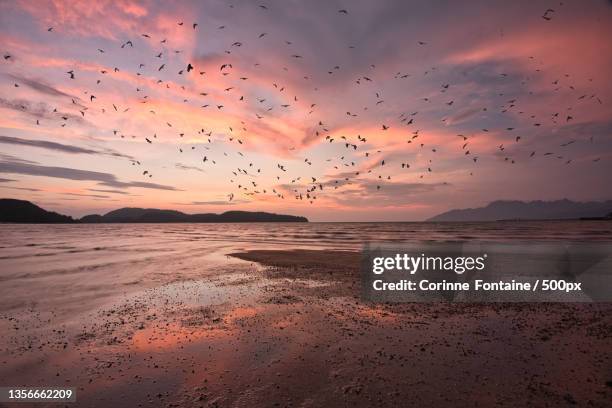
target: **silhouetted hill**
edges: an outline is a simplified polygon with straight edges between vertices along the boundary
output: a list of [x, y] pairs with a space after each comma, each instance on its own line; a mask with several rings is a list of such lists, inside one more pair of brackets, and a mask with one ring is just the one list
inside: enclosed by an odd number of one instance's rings
[[47, 211], [39, 207], [28, 201], [12, 199], [0, 199], [0, 222], [9, 223], [72, 223], [76, 222], [73, 218], [53, 212]]
[[111, 211], [101, 216], [100, 217], [101, 222], [188, 222], [190, 215], [182, 213], [178, 211], [155, 209], [131, 208], [123, 208]]
[[495, 201], [484, 207], [479, 208], [457, 209], [451, 210], [428, 219], [427, 221], [489, 221], [504, 220], [567, 219], [594, 218], [604, 218], [612, 211], [612, 200], [600, 202], [576, 202], [565, 199], [564, 200], [548, 201], [533, 201], [529, 202], [517, 201]]
[[123, 208], [115, 210], [103, 215], [92, 214], [76, 220], [70, 217], [53, 212], [49, 212], [35, 205], [28, 201], [11, 199], [0, 199], [0, 222], [21, 223], [144, 223], [174, 223], [178, 222], [195, 223], [209, 223], [216, 222], [220, 223], [243, 222], [308, 222], [307, 218], [303, 217], [262, 212], [230, 211], [219, 214], [210, 213], [202, 214], [187, 214], [172, 210], [133, 208]]
[[198, 214], [187, 214], [177, 211], [171, 210], [132, 208], [122, 208], [110, 212], [104, 215], [90, 215], [83, 217], [80, 221], [86, 223], [171, 223], [176, 222], [199, 223], [209, 223], [218, 222], [222, 223], [241, 222], [309, 222], [305, 217], [277, 214], [262, 212], [230, 211], [219, 214], [210, 213]]

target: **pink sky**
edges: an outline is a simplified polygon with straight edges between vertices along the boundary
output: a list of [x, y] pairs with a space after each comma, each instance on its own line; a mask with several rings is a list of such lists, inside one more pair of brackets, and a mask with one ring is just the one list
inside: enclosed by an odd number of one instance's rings
[[190, 213], [235, 210], [265, 211], [304, 215], [315, 221], [420, 220], [449, 209], [480, 206], [497, 199], [550, 199], [610, 200], [609, 176], [612, 172], [612, 41], [612, 3], [605, 1], [454, 2], [294, 1], [237, 2], [213, 1], [174, 2], [130, 1], [53, 1], [0, 2], [0, 196], [27, 199], [47, 209], [78, 216], [128, 206], [170, 208]]

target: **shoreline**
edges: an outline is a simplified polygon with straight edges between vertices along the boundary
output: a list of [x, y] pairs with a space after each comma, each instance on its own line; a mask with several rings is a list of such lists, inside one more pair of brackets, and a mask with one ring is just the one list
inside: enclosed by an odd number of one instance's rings
[[451, 403], [458, 406], [509, 404], [516, 406], [534, 406], [578, 404], [604, 408], [610, 395], [609, 340], [612, 328], [611, 304], [375, 304], [360, 300], [359, 251], [291, 249], [280, 250], [239, 248], [221, 245], [211, 254], [185, 262], [192, 249], [161, 255], [165, 263], [145, 257], [142, 265], [151, 275], [126, 291], [117, 291], [107, 302], [63, 319], [34, 305], [20, 314], [3, 309], [0, 327], [5, 334], [0, 355], [0, 379], [9, 385], [23, 385], [35, 379], [54, 379], [55, 384], [76, 387], [78, 406], [185, 406], [189, 407], [242, 406], [399, 406], [418, 400], [420, 406], [435, 407]]

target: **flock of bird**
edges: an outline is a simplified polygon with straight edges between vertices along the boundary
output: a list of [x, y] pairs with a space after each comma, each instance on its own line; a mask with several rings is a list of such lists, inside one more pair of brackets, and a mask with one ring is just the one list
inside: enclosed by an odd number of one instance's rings
[[[261, 195], [272, 195], [280, 199], [292, 198], [312, 203], [321, 195], [354, 183], [358, 180], [369, 181], [376, 190], [383, 189], [398, 173], [412, 169], [421, 180], [434, 170], [435, 155], [439, 147], [429, 143], [418, 123], [419, 111], [402, 113], [392, 122], [380, 123], [378, 135], [363, 136], [359, 134], [352, 136], [339, 135], [318, 110], [320, 103], [315, 100], [304, 103], [298, 95], [289, 95], [290, 89], [278, 83], [270, 83], [266, 93], [275, 92], [283, 102], [276, 106], [264, 95], [250, 102], [262, 107], [248, 117], [240, 118], [240, 128], [214, 129], [202, 127], [192, 134], [186, 130], [176, 130], [182, 126], [169, 121], [161, 124], [167, 132], [175, 132], [179, 141], [186, 136], [203, 141], [195, 145], [181, 144], [176, 154], [181, 155], [187, 150], [203, 149], [198, 166], [216, 166], [221, 159], [214, 142], [222, 142], [225, 146], [234, 145], [235, 150], [221, 152], [235, 167], [227, 175], [230, 186], [227, 196], [229, 202], [240, 196], [253, 197]], [[268, 112], [280, 110], [285, 113], [297, 102], [302, 106], [308, 107], [305, 121], [313, 124], [309, 128], [313, 134], [306, 137], [316, 142], [338, 146], [346, 150], [345, 154], [327, 158], [320, 165], [327, 166], [334, 173], [321, 175], [317, 169], [305, 174], [304, 169], [312, 168], [315, 158], [301, 157], [299, 170], [286, 163], [266, 163], [262, 166], [249, 159], [249, 127], [255, 121], [266, 121]], [[134, 49], [146, 42], [148, 47], [161, 49], [139, 64], [134, 75], [149, 78], [162, 91], [177, 87], [186, 92], [186, 86], [162, 79], [172, 74], [174, 62], [167, 54], [181, 54], [183, 50], [171, 50], [167, 40], [151, 33], [142, 33], [139, 39], [126, 39], [118, 46], [121, 50]], [[402, 141], [428, 154], [427, 164], [416, 166], [407, 160], [391, 162], [387, 151], [370, 147], [368, 138], [382, 137], [391, 128], [401, 129]], [[521, 100], [505, 99], [501, 106], [482, 106], [480, 113], [507, 114], [528, 116], [534, 128], [568, 124], [574, 120], [573, 106], [567, 106], [551, 113], [549, 117], [539, 117], [520, 110]], [[228, 61], [219, 64], [215, 74], [232, 81], [232, 85], [215, 91], [227, 98], [234, 96], [238, 102], [247, 102], [240, 85], [250, 80], [231, 57], [247, 44], [242, 41], [228, 41], [225, 53]], [[113, 101], [103, 105], [96, 96], [96, 87], [104, 86], [105, 77], [121, 70], [117, 67], [100, 70], [91, 89], [83, 91], [85, 98], [72, 98], [72, 107], [84, 118], [92, 111], [105, 114], [110, 110], [128, 115], [131, 107], [121, 107]], [[415, 78], [415, 74], [403, 72], [391, 73], [380, 72], [374, 63], [369, 65], [367, 72], [354, 79], [355, 86], [367, 86], [372, 89], [373, 103], [362, 108], [367, 111], [388, 103], [382, 96], [383, 90], [377, 88], [377, 78], [398, 81]], [[441, 83], [438, 91], [420, 99], [422, 104], [438, 104], [447, 113], [441, 120], [447, 127], [452, 125], [450, 118], [461, 110], [454, 111], [455, 100], [447, 96], [453, 88], [453, 83]], [[516, 154], [509, 153], [509, 145], [522, 143], [527, 136], [524, 132], [518, 135], [513, 126], [500, 129], [483, 128], [474, 133], [502, 132], [509, 141], [498, 145], [496, 155], [509, 164], [516, 164]], [[457, 152], [471, 166], [468, 174], [472, 175], [481, 155], [472, 144], [473, 135], [458, 133]], [[176, 72], [177, 78], [195, 76], [205, 78], [210, 75], [195, 62], [188, 62]], [[149, 146], [159, 140], [156, 133], [149, 135], [128, 135], [120, 129], [112, 129], [112, 137], [140, 139]], [[207, 100], [197, 106], [202, 112], [202, 123], [206, 122], [206, 111], [224, 112], [224, 102]], [[557, 151], [529, 151], [526, 158], [551, 156], [571, 165], [572, 157]], [[578, 92], [573, 85], [567, 85], [571, 75], [550, 82], [553, 92], [563, 89]], [[293, 50], [287, 53], [287, 60], [298, 63], [307, 57], [295, 51], [292, 41], [284, 40], [285, 45]], [[130, 164], [140, 168], [139, 172], [143, 177], [153, 178], [152, 170], [140, 159], [132, 159]], [[179, 28], [197, 33], [200, 28], [199, 22], [176, 21]], [[577, 103], [589, 101], [599, 104], [604, 102], [595, 94], [579, 94], [575, 99]], [[144, 105], [150, 101], [145, 88], [137, 87], [133, 92]], [[64, 114], [55, 109], [61, 127], [69, 126], [72, 116]], [[336, 64], [321, 75], [341, 75], [343, 69]], [[80, 76], [78, 68], [66, 71], [67, 80], [72, 81]], [[552, 21], [555, 10], [548, 8], [541, 17], [546, 21]], [[272, 175], [273, 185], [268, 185], [259, 178], [265, 172]], [[337, 18], [351, 18], [349, 9], [339, 9]], [[299, 147], [288, 147], [288, 153], [295, 158], [299, 153]], [[347, 121], [360, 115], [356, 111], [346, 111]], [[429, 41], [415, 41], [415, 47], [430, 47]], [[119, 51], [98, 48], [97, 53], [107, 55]], [[7, 53], [2, 57], [7, 64], [15, 59], [13, 54]], [[198, 92], [197, 98], [208, 99], [212, 92]], [[570, 140], [557, 147], [565, 149], [579, 140]], [[432, 77], [437, 68], [432, 67], [421, 75]], [[262, 32], [255, 37], [261, 41], [270, 34]], [[55, 27], [48, 27], [48, 35], [56, 35]], [[268, 12], [268, 5], [256, 5], [263, 12]], [[314, 82], [313, 77], [304, 75], [302, 80]], [[228, 30], [222, 25], [215, 28], [220, 31]], [[256, 69], [261, 65], [254, 61], [252, 69]], [[530, 78], [520, 78], [523, 86]], [[192, 100], [185, 98], [182, 102], [191, 104]], [[511, 74], [501, 73], [499, 77], [504, 78]], [[156, 112], [152, 109], [148, 111], [154, 117]], [[498, 93], [498, 97], [504, 99], [504, 93]], [[37, 119], [36, 125], [46, 125]], [[351, 50], [357, 46], [346, 45]]]

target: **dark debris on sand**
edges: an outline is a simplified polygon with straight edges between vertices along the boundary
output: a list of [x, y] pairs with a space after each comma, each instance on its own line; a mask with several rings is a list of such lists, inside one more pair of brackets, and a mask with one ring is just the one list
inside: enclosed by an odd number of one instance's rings
[[53, 380], [53, 385], [77, 386], [78, 406], [153, 407], [192, 407], [349, 406], [353, 407], [440, 406], [573, 406], [606, 407], [611, 399], [610, 340], [612, 332], [610, 305], [580, 304], [376, 304], [361, 301], [358, 275], [359, 253], [344, 251], [257, 251], [232, 254], [241, 260], [217, 275], [187, 280], [174, 280], [124, 297], [72, 322], [61, 321], [55, 315], [32, 308], [19, 315], [4, 313], [0, 322], [3, 332], [0, 383]]

